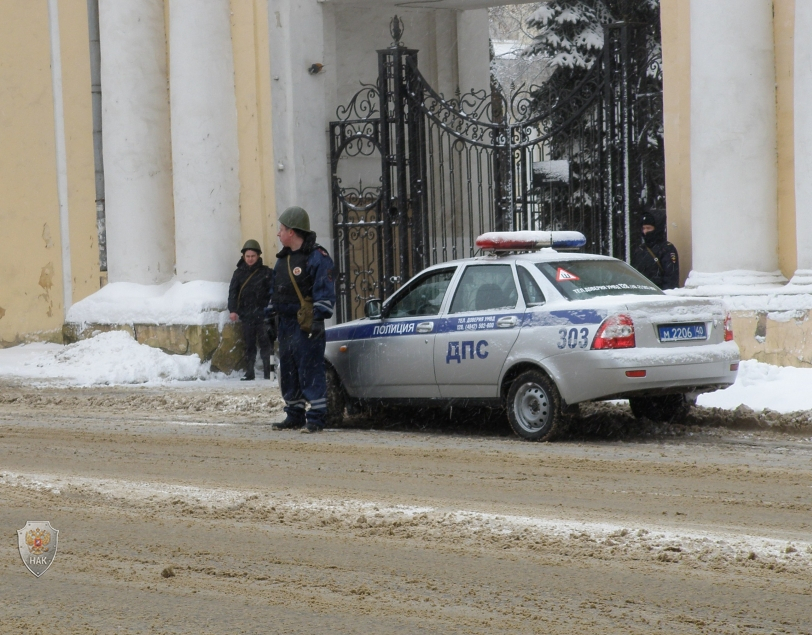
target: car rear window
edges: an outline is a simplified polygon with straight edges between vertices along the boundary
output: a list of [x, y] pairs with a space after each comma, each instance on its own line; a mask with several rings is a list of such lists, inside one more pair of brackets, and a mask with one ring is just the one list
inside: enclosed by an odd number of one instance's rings
[[625, 295], [662, 295], [662, 291], [648, 279], [625, 263], [618, 260], [571, 260], [565, 261], [537, 263], [536, 266], [564, 297], [570, 300], [579, 300], [604, 296]]

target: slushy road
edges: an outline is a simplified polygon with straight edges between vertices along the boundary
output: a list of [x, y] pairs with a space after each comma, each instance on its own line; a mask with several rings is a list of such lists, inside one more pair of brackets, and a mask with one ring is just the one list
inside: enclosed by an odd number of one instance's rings
[[[462, 434], [457, 430], [353, 427], [311, 435], [272, 431], [267, 423], [281, 418], [276, 390], [259, 388], [238, 392], [164, 388], [41, 390], [6, 385], [0, 407], [0, 583], [0, 632], [5, 633], [422, 633], [811, 633], [812, 625], [812, 434], [740, 431], [729, 427], [687, 428], [676, 434], [649, 434], [617, 440], [578, 435], [557, 443], [533, 444], [491, 432]], [[28, 521], [47, 520], [60, 531], [58, 553], [52, 567], [38, 580], [25, 569], [18, 553], [16, 531]]]

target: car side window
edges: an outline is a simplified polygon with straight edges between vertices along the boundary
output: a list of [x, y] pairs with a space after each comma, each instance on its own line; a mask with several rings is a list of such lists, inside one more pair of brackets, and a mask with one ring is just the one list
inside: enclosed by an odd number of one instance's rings
[[511, 308], [515, 308], [518, 300], [518, 294], [511, 267], [508, 263], [498, 265], [472, 265], [467, 267], [458, 286], [451, 306], [450, 313], [456, 313]]
[[530, 272], [524, 266], [517, 266], [517, 271], [525, 303], [527, 307], [539, 306], [544, 304], [546, 300], [540, 288]]
[[385, 317], [392, 318], [435, 315], [439, 313], [444, 297], [456, 269], [452, 268], [434, 272], [423, 278], [416, 280], [401, 292], [385, 310]]

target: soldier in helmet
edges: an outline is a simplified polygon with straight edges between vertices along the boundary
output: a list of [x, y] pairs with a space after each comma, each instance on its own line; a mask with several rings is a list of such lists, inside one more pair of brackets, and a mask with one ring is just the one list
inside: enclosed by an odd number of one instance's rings
[[231, 321], [235, 321], [239, 318], [242, 324], [245, 343], [245, 352], [246, 372], [242, 380], [255, 380], [254, 368], [258, 341], [263, 367], [264, 379], [270, 379], [271, 367], [270, 358], [272, 345], [265, 322], [264, 309], [269, 303], [272, 286], [273, 271], [262, 263], [260, 244], [255, 240], [247, 240], [242, 249], [242, 256], [232, 277], [229, 288], [228, 306]]
[[[325, 346], [325, 333], [324, 320], [332, 316], [335, 302], [335, 291], [333, 279], [333, 262], [326, 250], [316, 243], [316, 234], [310, 230], [309, 215], [300, 207], [290, 207], [280, 215], [278, 236], [284, 248], [278, 253], [274, 273], [274, 282], [271, 311], [278, 316], [279, 368], [280, 385], [285, 402], [286, 420], [273, 425], [274, 429], [300, 429], [307, 434], [323, 430], [327, 413], [326, 402], [327, 390], [324, 358]], [[312, 305], [312, 323], [308, 324], [302, 315], [307, 313]], [[310, 403], [310, 409], [306, 411], [306, 403]]]

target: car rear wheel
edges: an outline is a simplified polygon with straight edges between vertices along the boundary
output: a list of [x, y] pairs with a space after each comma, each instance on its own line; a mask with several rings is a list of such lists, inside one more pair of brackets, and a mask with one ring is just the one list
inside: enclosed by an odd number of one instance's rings
[[339, 426], [343, 423], [347, 401], [345, 392], [337, 372], [332, 368], [328, 366], [326, 370], [327, 396], [327, 411], [326, 424], [331, 427]]
[[671, 395], [629, 398], [631, 412], [638, 418], [646, 418], [655, 422], [677, 423], [686, 417], [694, 403], [683, 394], [675, 394]]
[[562, 410], [562, 400], [553, 382], [543, 372], [532, 370], [523, 373], [512, 382], [507, 397], [507, 407], [509, 422], [514, 432], [523, 439], [538, 441], [551, 440], [561, 433], [565, 427], [566, 418]]

